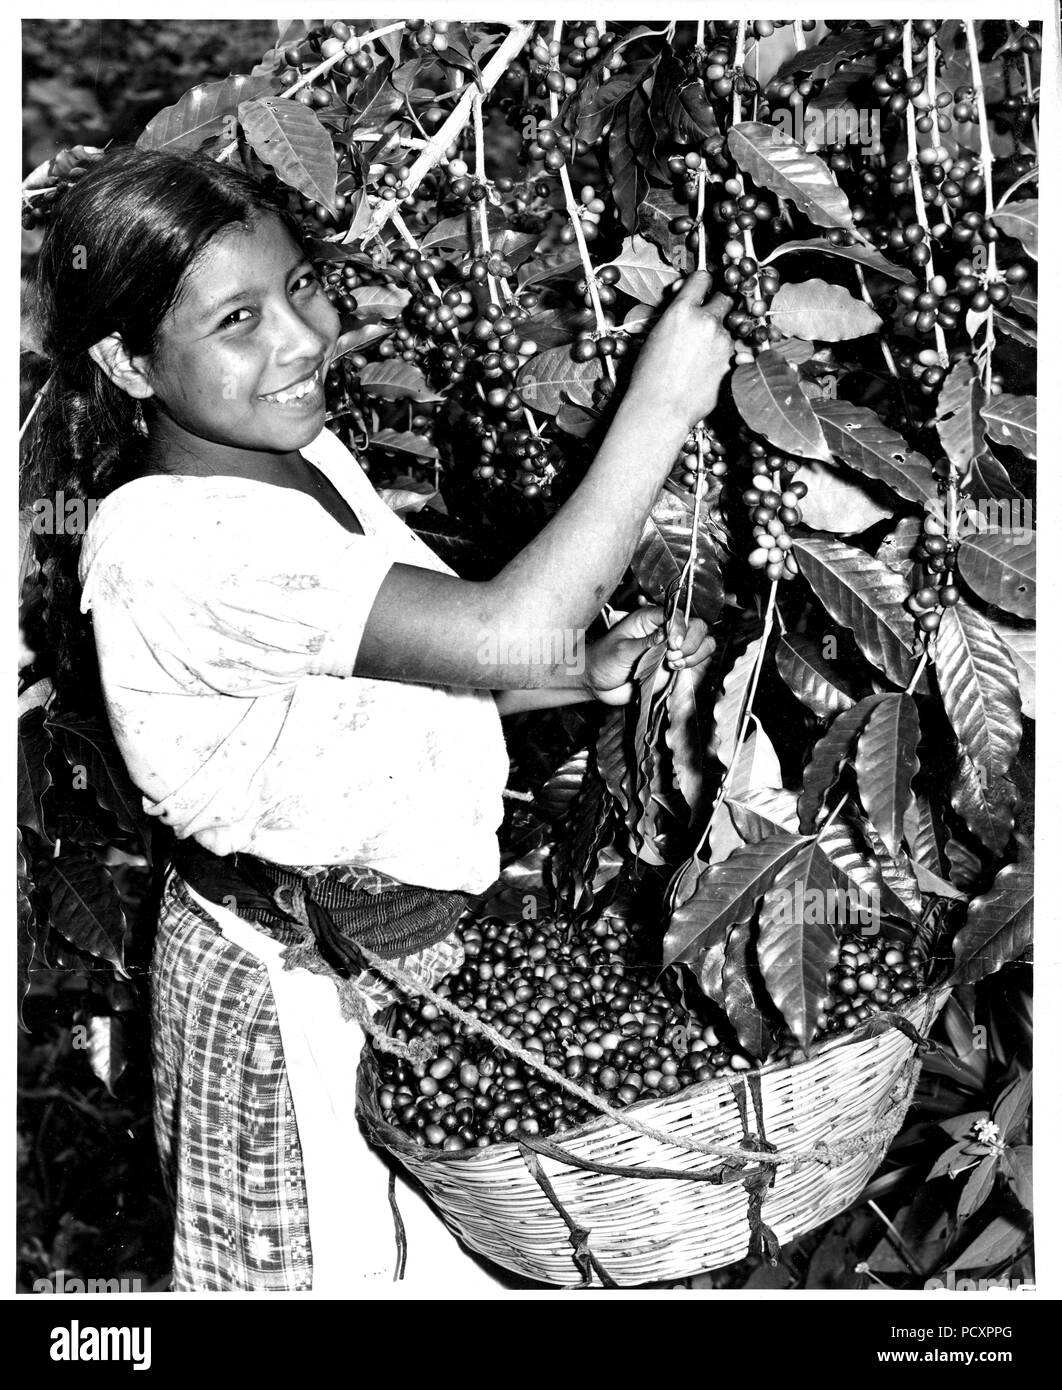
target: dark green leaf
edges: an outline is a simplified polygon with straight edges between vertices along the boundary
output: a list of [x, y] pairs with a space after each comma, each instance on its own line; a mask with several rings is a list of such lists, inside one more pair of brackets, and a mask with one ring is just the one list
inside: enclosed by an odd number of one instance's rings
[[1018, 1145], [1008, 1148], [1003, 1154], [1001, 1163], [1004, 1174], [1015, 1195], [1026, 1211], [1033, 1212], [1033, 1151], [1030, 1145]]
[[1036, 673], [1036, 627], [1019, 628], [994, 617], [990, 624], [1008, 649], [1016, 667], [1020, 687], [1022, 712], [1027, 718], [1035, 719]]
[[775, 876], [804, 843], [800, 837], [783, 833], [734, 851], [727, 860], [709, 866], [700, 876], [693, 896], [674, 912], [664, 940], [663, 961], [665, 965], [693, 959], [709, 935], [751, 918], [757, 901], [768, 889]]
[[1008, 648], [985, 617], [962, 601], [953, 607], [945, 609], [937, 633], [934, 650], [936, 671], [944, 705], [959, 742], [987, 783], [994, 783], [1008, 771], [1022, 738], [1021, 701], [1017, 672]]
[[769, 349], [757, 354], [755, 361], [737, 366], [732, 378], [732, 391], [735, 404], [750, 428], [763, 435], [777, 448], [797, 456], [830, 462], [832, 457], [821, 427], [803, 391], [796, 370], [776, 351]]
[[[662, 604], [670, 588], [680, 578], [689, 558], [694, 507], [684, 498], [666, 490], [661, 493], [647, 518], [631, 563], [636, 580], [647, 596], [656, 603]], [[694, 576], [692, 614], [710, 625], [716, 621], [722, 608], [723, 590], [717, 547], [711, 536], [702, 507]]]
[[842, 710], [853, 707], [854, 699], [845, 687], [844, 679], [829, 661], [823, 657], [821, 644], [801, 634], [791, 632], [780, 639], [775, 650], [775, 664], [780, 674], [795, 696], [820, 719], [828, 719]]
[[1033, 259], [1038, 260], [1038, 199], [1007, 203], [1004, 207], [994, 211], [992, 219], [998, 229], [1020, 241], [1024, 249]]
[[758, 186], [792, 202], [810, 220], [820, 227], [854, 229], [852, 214], [847, 199], [827, 165], [819, 158], [806, 152], [802, 145], [772, 126], [750, 121], [731, 127], [727, 144], [737, 164]]
[[883, 875], [881, 865], [852, 828], [839, 817], [832, 824], [818, 832], [817, 841], [829, 859], [849, 897], [849, 910], [852, 920], [861, 915], [863, 927], [875, 927], [883, 912], [913, 922], [918, 919], [903, 899], [897, 896]]
[[703, 780], [704, 750], [697, 705], [697, 693], [707, 671], [707, 662], [695, 668], [684, 667], [678, 670], [668, 692], [665, 740], [671, 751], [675, 783], [690, 810], [691, 825], [699, 813]]
[[726, 797], [726, 803], [738, 831], [745, 842], [756, 842], [783, 831], [794, 834], [798, 833], [795, 793], [779, 788], [762, 788], [745, 792], [738, 796]]
[[720, 681], [720, 692], [714, 705], [712, 734], [710, 742], [710, 751], [727, 768], [733, 765], [738, 755], [738, 741], [741, 736], [744, 714], [749, 702], [752, 679], [763, 637], [754, 640], [746, 650], [735, 659], [729, 671]]
[[37, 707], [22, 715], [18, 727], [17, 824], [32, 830], [50, 844], [50, 836], [45, 828], [42, 801], [53, 782], [45, 759], [53, 743], [46, 727], [43, 708]]
[[282, 180], [301, 194], [334, 212], [337, 175], [338, 171], [331, 137], [312, 110], [296, 101], [279, 98], [262, 98], [243, 102], [239, 106], [239, 119], [247, 139], [260, 159], [274, 169]]
[[808, 537], [795, 538], [792, 550], [802, 573], [832, 618], [850, 631], [863, 655], [897, 684], [906, 686], [914, 674], [915, 663], [911, 650], [914, 626], [904, 605], [910, 590], [902, 577], [862, 550], [833, 540]]
[[819, 279], [782, 284], [771, 305], [772, 323], [785, 334], [803, 339], [830, 342], [853, 339], [879, 332], [881, 320], [875, 311], [861, 300], [853, 297], [844, 287]]
[[566, 344], [541, 352], [527, 361], [519, 373], [516, 383], [516, 391], [527, 406], [550, 415], [557, 414], [566, 396], [574, 404], [589, 408], [593, 403], [593, 386], [602, 376], [603, 366], [597, 357], [582, 363], [573, 360], [570, 345]]
[[935, 423], [941, 445], [954, 467], [962, 476], [975, 458], [983, 452], [985, 428], [980, 412], [988, 399], [972, 361], [967, 357], [955, 362], [945, 379], [940, 392]]
[[873, 410], [841, 401], [816, 401], [812, 408], [820, 423], [828, 446], [833, 455], [853, 469], [886, 484], [896, 495], [924, 506], [938, 506], [938, 488], [929, 460], [911, 448], [901, 435], [887, 428]]
[[963, 578], [978, 595], [987, 602], [1023, 618], [1035, 618], [1036, 574], [1036, 550], [1035, 533], [1027, 535], [1018, 530], [994, 530], [966, 536], [959, 549], [958, 564]]
[[634, 62], [619, 71], [606, 82], [602, 82], [602, 74], [607, 64], [603, 61], [596, 64], [580, 85], [565, 124], [579, 138], [591, 143], [600, 136], [615, 106], [633, 90], [645, 74], [649, 65], [647, 61]]
[[1025, 860], [1005, 866], [1000, 872], [989, 891], [971, 902], [966, 922], [956, 935], [954, 942], [955, 966], [952, 979], [956, 984], [969, 984], [997, 971], [1005, 964], [1021, 957], [1032, 943], [1033, 915], [1033, 867]]
[[658, 247], [641, 237], [636, 235], [626, 238], [619, 254], [610, 263], [620, 272], [616, 287], [641, 303], [654, 306], [660, 303], [666, 287], [678, 278], [679, 272], [663, 260]]
[[999, 1128], [1004, 1141], [1008, 1142], [1017, 1136], [1027, 1116], [1032, 1100], [1032, 1073], [1019, 1067], [1019, 1075], [1001, 1093], [993, 1107], [992, 1118]]
[[903, 519], [882, 541], [875, 553], [874, 557], [909, 581], [915, 561], [913, 551], [920, 540], [923, 525], [918, 517], [909, 517]]
[[996, 442], [1016, 448], [1028, 458], [1036, 460], [1037, 454], [1037, 401], [1035, 396], [1024, 396], [1005, 394], [989, 398], [981, 408], [981, 415], [989, 437]]
[[[1010, 841], [1014, 826], [1014, 809], [1017, 802], [1017, 791], [1009, 778], [1003, 778], [997, 783], [986, 783], [982, 774], [978, 773], [971, 759], [963, 754], [950, 788], [951, 805], [977, 839], [996, 855], [1002, 854]], [[962, 846], [959, 847], [959, 861], [954, 860], [950, 843], [945, 849], [954, 867], [962, 867]], [[952, 879], [961, 886], [968, 886], [953, 872]]]
[[1025, 1231], [1009, 1218], [1000, 1216], [994, 1219], [984, 1231], [956, 1258], [947, 1267], [948, 1271], [974, 1270], [1000, 1265], [1014, 1256], [1026, 1239]]
[[[611, 177], [612, 193], [619, 221], [627, 233], [632, 234], [638, 230], [638, 207], [648, 188], [648, 181], [642, 168], [639, 153], [631, 144], [628, 137], [629, 128], [628, 113], [625, 109], [617, 113], [609, 137], [609, 169]], [[644, 100], [639, 89], [633, 93], [632, 102]]]
[[997, 1155], [991, 1154], [981, 1159], [965, 1181], [955, 1214], [960, 1223], [966, 1220], [978, 1210], [988, 1198], [995, 1183], [998, 1159]]
[[358, 287], [356, 294], [358, 320], [378, 319], [390, 321], [400, 319], [403, 311], [410, 302], [411, 296], [409, 291], [396, 286], [386, 285], [367, 285]]
[[120, 1016], [113, 1015], [91, 1016], [87, 1024], [88, 1041], [87, 1048], [89, 1061], [94, 1073], [110, 1094], [114, 1095], [114, 1085], [126, 1069], [127, 1060], [123, 1021]]
[[60, 857], [49, 860], [38, 877], [38, 888], [48, 895], [50, 925], [77, 949], [106, 960], [124, 974], [124, 948], [125, 918], [121, 900], [110, 873], [86, 851], [64, 846]]
[[906, 694], [883, 696], [873, 709], [859, 736], [855, 760], [855, 767], [861, 802], [889, 853], [894, 856], [899, 855], [904, 817], [911, 800], [911, 782], [919, 767], [916, 749], [921, 738], [917, 707], [912, 697]]
[[878, 706], [888, 698], [885, 694], [873, 694], [838, 714], [827, 731], [815, 744], [810, 761], [804, 769], [802, 790], [798, 802], [799, 827], [802, 834], [814, 833], [819, 811], [827, 794], [837, 780], [854, 742]]
[[252, 76], [234, 75], [219, 81], [199, 85], [184, 94], [177, 103], [162, 110], [149, 123], [137, 141], [137, 148], [169, 151], [197, 151], [204, 142], [231, 129], [231, 138], [235, 138], [236, 115], [240, 104], [255, 100], [276, 90], [275, 79], [265, 75]]
[[409, 454], [426, 461], [438, 460], [439, 454], [437, 448], [424, 436], [411, 431], [397, 431], [390, 429], [381, 429], [369, 437], [369, 447]]
[[602, 724], [595, 751], [596, 764], [621, 814], [625, 820], [633, 799], [633, 780], [629, 761], [626, 751], [626, 710], [620, 707], [608, 711]]
[[785, 242], [762, 258], [761, 265], [765, 265], [785, 255], [804, 252], [823, 254], [855, 262], [875, 272], [903, 283], [914, 283], [915, 277], [911, 271], [888, 260], [879, 252], [869, 246], [856, 245], [848, 246], [834, 246], [827, 238], [811, 238]]
[[113, 813], [121, 829], [129, 833], [143, 835], [144, 814], [141, 793], [132, 782], [108, 724], [92, 717], [66, 714], [49, 718], [47, 726], [61, 746], [68, 762], [73, 766], [80, 764], [85, 768], [87, 784], [101, 806]]
[[932, 873], [939, 876], [945, 873], [940, 858], [933, 805], [929, 797], [917, 792], [904, 818], [904, 836], [917, 869], [918, 865], [922, 865]]
[[421, 370], [412, 363], [385, 361], [370, 364], [359, 372], [359, 383], [368, 395], [380, 397], [387, 400], [410, 400], [421, 403], [442, 399], [431, 390]]
[[862, 532], [891, 514], [894, 506], [883, 489], [846, 469], [812, 460], [803, 460], [792, 480], [804, 483], [808, 490], [800, 505], [804, 525], [816, 530], [844, 536]]
[[839, 65], [871, 50], [881, 30], [880, 24], [858, 29], [847, 27], [842, 31], [830, 34], [820, 42], [811, 47], [796, 52], [779, 66], [772, 81], [779, 82], [796, 73], [805, 74], [811, 82], [834, 74]]
[[770, 996], [803, 1049], [809, 1047], [828, 997], [827, 971], [837, 962], [840, 946], [827, 909], [836, 886], [829, 861], [814, 842], [799, 851], [783, 868], [764, 897], [759, 916], [758, 961]]
[[747, 920], [734, 925], [728, 934], [722, 972], [724, 1006], [727, 1018], [733, 1027], [742, 1048], [752, 1057], [763, 1061], [772, 1047], [772, 1032], [764, 1012], [765, 991], [751, 938], [751, 928]]

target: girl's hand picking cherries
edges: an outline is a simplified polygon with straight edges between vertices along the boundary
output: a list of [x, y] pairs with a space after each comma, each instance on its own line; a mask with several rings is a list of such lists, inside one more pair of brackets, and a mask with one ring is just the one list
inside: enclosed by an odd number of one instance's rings
[[652, 606], [635, 610], [615, 623], [603, 637], [587, 647], [584, 683], [596, 700], [614, 706], [629, 703], [633, 695], [633, 675], [639, 659], [651, 647], [666, 640], [665, 664], [671, 669], [693, 668], [707, 660], [715, 650], [716, 644], [703, 620], [694, 617], [687, 625], [681, 611], [675, 611], [670, 633], [665, 631], [665, 613], [662, 607]]

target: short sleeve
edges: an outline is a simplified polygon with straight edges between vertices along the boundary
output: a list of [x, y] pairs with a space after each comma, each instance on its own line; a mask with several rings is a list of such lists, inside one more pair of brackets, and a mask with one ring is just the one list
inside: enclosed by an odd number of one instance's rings
[[367, 619], [392, 560], [387, 549], [376, 539], [346, 532], [312, 499], [285, 489], [278, 507], [277, 490], [265, 487], [241, 493], [219, 489], [210, 495], [179, 488], [167, 515], [149, 515], [113, 514], [83, 569], [83, 608], [92, 608], [98, 644], [102, 630], [116, 630], [107, 617], [120, 613], [119, 623], [131, 624], [167, 677], [186, 688], [251, 698], [286, 691], [306, 676], [350, 677]]

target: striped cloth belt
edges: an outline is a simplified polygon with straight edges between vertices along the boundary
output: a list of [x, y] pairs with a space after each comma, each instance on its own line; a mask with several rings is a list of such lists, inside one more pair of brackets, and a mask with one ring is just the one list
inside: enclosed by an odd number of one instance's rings
[[191, 838], [178, 841], [173, 853], [174, 866], [183, 879], [202, 896], [261, 928], [284, 945], [295, 945], [305, 938], [305, 931], [293, 907], [293, 890], [302, 887], [307, 921], [323, 959], [343, 977], [362, 971], [365, 962], [356, 948], [365, 946], [386, 960], [407, 956], [436, 944], [451, 933], [469, 901], [464, 894], [408, 885], [368, 868], [353, 865], [281, 866], [243, 852], [219, 857]]

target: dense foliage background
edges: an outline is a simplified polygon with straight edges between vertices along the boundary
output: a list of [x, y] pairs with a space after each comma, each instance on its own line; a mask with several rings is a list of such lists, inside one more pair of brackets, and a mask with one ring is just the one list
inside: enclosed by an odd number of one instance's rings
[[[1009, 21], [985, 21], [971, 37], [959, 21], [740, 22], [480, 25], [370, 21], [331, 25], [121, 21], [27, 21], [25, 164], [31, 170], [61, 147], [129, 140], [237, 159], [277, 189], [304, 223], [345, 330], [329, 384], [330, 418], [414, 525], [462, 575], [488, 574], [537, 529], [581, 476], [644, 334], [680, 273], [705, 263], [735, 299], [727, 323], [740, 348], [726, 400], [684, 446], [612, 608], [679, 603], [715, 626], [720, 646], [710, 669], [675, 679], [650, 662], [630, 711], [523, 718], [508, 729], [513, 762], [501, 884], [482, 912], [512, 918], [529, 890], [559, 922], [580, 924], [602, 914], [631, 927], [646, 964], [663, 965], [719, 1014], [719, 1072], [800, 1052], [826, 1033], [871, 1027], [927, 980], [953, 984], [906, 1128], [855, 1208], [788, 1247], [776, 1267], [751, 1260], [700, 1277], [704, 1287], [916, 1287], [945, 1272], [1026, 1279], [1031, 1274], [1030, 983], [1034, 638], [1038, 36]], [[62, 1269], [165, 1286], [168, 1231], [152, 1162], [142, 990], [154, 908], [148, 867], [166, 847], [147, 827], [98, 711], [54, 708], [40, 623], [46, 576], [28, 547], [24, 568], [21, 680], [20, 942], [30, 990], [22, 1002], [19, 1273], [23, 1285]], [[885, 932], [907, 955], [900, 978], [847, 988], [833, 930], [791, 915], [796, 886], [873, 889], [885, 904]], [[23, 214], [31, 263], [50, 195], [31, 195]], [[26, 409], [47, 368], [29, 351], [24, 361]]]

